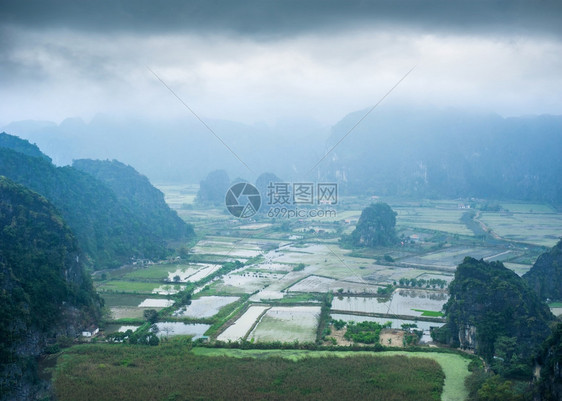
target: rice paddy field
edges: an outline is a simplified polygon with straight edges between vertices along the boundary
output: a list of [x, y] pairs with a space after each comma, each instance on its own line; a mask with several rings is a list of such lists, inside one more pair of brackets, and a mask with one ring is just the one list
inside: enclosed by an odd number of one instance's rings
[[254, 326], [256, 321], [271, 307], [267, 306], [250, 306], [248, 310], [221, 334], [217, 338], [218, 340], [225, 341], [237, 341], [241, 339], [245, 339], [246, 337]]
[[231, 238], [224, 238], [214, 237], [216, 238], [199, 241], [196, 246], [191, 249], [194, 254], [210, 254], [214, 255], [227, 256], [231, 258], [240, 258], [247, 259], [261, 255], [261, 250], [260, 245], [258, 242], [247, 240], [234, 240]]
[[[423, 332], [422, 343], [430, 343], [429, 329], [443, 325], [441, 309], [449, 297], [446, 290], [407, 287], [397, 284], [401, 279], [438, 280], [448, 283], [453, 279], [456, 267], [467, 256], [491, 261], [498, 259], [520, 276], [529, 270], [537, 256], [562, 233], [562, 214], [547, 205], [512, 203], [501, 203], [502, 212], [479, 212], [477, 219], [492, 233], [488, 237], [476, 234], [462, 222], [467, 211], [463, 202], [454, 200], [409, 202], [388, 201], [397, 212], [397, 232], [406, 239], [414, 238], [402, 246], [365, 252], [342, 248], [338, 242], [338, 233], [351, 233], [361, 213], [356, 200], [335, 218], [306, 221], [291, 221], [288, 226], [265, 218], [236, 220], [219, 208], [205, 209], [194, 203], [195, 188], [176, 186], [159, 186], [166, 194], [166, 200], [185, 220], [195, 224], [199, 237], [198, 243], [190, 245], [189, 259], [163, 261], [128, 267], [95, 275], [94, 282], [110, 313], [107, 324], [119, 331], [136, 328], [144, 321], [143, 312], [148, 309], [158, 310], [158, 336], [164, 339], [180, 336], [209, 337], [210, 341], [268, 343], [314, 343], [317, 338], [325, 294], [333, 293], [329, 317], [350, 322], [372, 321], [382, 323], [390, 321], [393, 329], [400, 329], [403, 323], [416, 324]], [[446, 374], [441, 400], [462, 400], [467, 397], [463, 379], [468, 375], [467, 360], [455, 354], [415, 353], [436, 361]], [[357, 354], [349, 352], [272, 351], [194, 348], [193, 355], [209, 357], [248, 358], [262, 359], [276, 357], [298, 361], [310, 358], [333, 356], [342, 357]], [[191, 304], [173, 308], [174, 299], [186, 289], [194, 292]], [[243, 265], [220, 276], [216, 274], [224, 263], [239, 260]], [[391, 284], [391, 292], [383, 298], [378, 292]], [[550, 305], [554, 313], [562, 313], [562, 305]], [[387, 354], [412, 356], [409, 352]], [[377, 353], [375, 359], [387, 353]]]
[[[390, 317], [393, 315], [417, 317], [425, 316], [423, 311], [434, 312], [438, 318], [443, 306], [448, 301], [448, 294], [445, 292], [418, 290], [407, 290], [401, 289], [395, 291], [390, 299], [367, 297], [335, 296], [332, 302], [332, 310], [340, 312], [386, 315]], [[426, 316], [431, 314], [425, 313]]]
[[317, 293], [338, 292], [339, 289], [346, 293], [369, 293], [376, 294], [378, 289], [382, 287], [381, 286], [365, 283], [353, 281], [345, 281], [319, 276], [312, 275], [307, 277], [288, 288], [288, 292]]
[[[538, 205], [521, 205], [517, 204], [519, 210], [528, 210], [514, 213], [508, 212], [499, 212], [495, 213], [487, 212], [483, 212], [480, 220], [501, 237], [509, 240], [543, 246], [550, 247], [554, 246], [562, 235], [561, 231], [562, 225], [562, 214], [558, 213], [553, 213], [552, 209]], [[544, 212], [538, 212], [534, 210], [539, 210]]]
[[155, 324], [158, 329], [156, 333], [160, 338], [167, 338], [177, 336], [191, 336], [195, 340], [202, 337], [206, 331], [210, 328], [209, 324], [188, 323], [178, 322], [159, 322]]
[[481, 259], [493, 261], [497, 260], [502, 261], [520, 255], [514, 251], [497, 248], [471, 247], [454, 247], [450, 248], [404, 259], [400, 262], [416, 266], [422, 266], [446, 269], [454, 271], [457, 265], [461, 263], [465, 257], [470, 256], [477, 259]]
[[174, 312], [173, 316], [179, 317], [202, 318], [207, 318], [216, 315], [220, 310], [223, 307], [239, 300], [239, 297], [209, 296], [205, 296], [191, 301], [191, 304], [180, 309]]
[[193, 185], [187, 184], [183, 185], [165, 184], [155, 184], [155, 187], [164, 193], [166, 203], [173, 209], [179, 209], [183, 208], [187, 205], [190, 205], [194, 203], [198, 189], [198, 185]]
[[433, 207], [395, 207], [394, 210], [398, 213], [397, 218], [397, 227], [440, 231], [452, 234], [470, 236], [475, 235], [461, 220], [462, 216], [467, 210], [463, 209], [459, 209], [457, 205], [446, 204]]
[[105, 293], [103, 292], [116, 293], [122, 292], [125, 293], [152, 294], [155, 289], [161, 286], [161, 284], [157, 282], [132, 281], [124, 280], [112, 280], [103, 283], [97, 287], [98, 292]]
[[258, 342], [272, 342], [276, 341], [283, 342], [292, 342], [296, 341], [303, 342], [314, 342], [316, 338], [316, 334], [320, 312], [320, 306], [298, 306], [296, 307], [272, 307], [265, 312], [258, 321], [256, 326], [248, 336], [249, 339]]

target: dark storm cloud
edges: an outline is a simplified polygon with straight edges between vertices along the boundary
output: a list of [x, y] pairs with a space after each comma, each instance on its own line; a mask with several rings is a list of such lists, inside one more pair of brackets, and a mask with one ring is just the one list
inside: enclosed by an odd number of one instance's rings
[[253, 123], [257, 121], [275, 121], [285, 117], [312, 118], [330, 125], [349, 112], [371, 105], [416, 64], [416, 71], [387, 100], [398, 104], [429, 104], [466, 109], [489, 110], [505, 115], [548, 113], [560, 114], [562, 86], [562, 1], [383, 1], [255, 0], [237, 3], [233, 1], [137, 1], [0, 0], [0, 86], [3, 96], [0, 106], [0, 123], [22, 119], [46, 119], [60, 121], [71, 115], [87, 119], [99, 113], [170, 118], [185, 114], [185, 110], [148, 70], [149, 66], [203, 116]]
[[345, 29], [357, 29], [375, 25], [404, 25], [414, 29], [475, 33], [483, 31], [502, 34], [542, 34], [558, 36], [562, 35], [562, 25], [559, 20], [562, 13], [562, 4], [559, 0], [523, 1], [447, 1], [440, 0], [370, 1], [353, 0], [349, 1], [315, 0], [284, 1], [280, 0], [254, 0], [239, 2], [228, 0], [216, 1], [210, 0], [185, 1], [175, 0], [158, 2], [146, 0], [113, 1], [35, 0], [1, 0], [0, 22], [33, 28], [53, 26], [92, 31], [124, 31], [165, 33], [172, 31], [199, 32], [229, 32], [242, 35], [269, 36], [285, 36], [311, 31], [329, 31]]

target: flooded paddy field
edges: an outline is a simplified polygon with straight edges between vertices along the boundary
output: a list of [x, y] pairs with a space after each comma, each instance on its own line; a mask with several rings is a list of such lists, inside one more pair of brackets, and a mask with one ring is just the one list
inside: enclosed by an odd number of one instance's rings
[[255, 241], [241, 239], [218, 237], [211, 237], [211, 239], [201, 240], [197, 244], [191, 251], [195, 254], [209, 254], [247, 259], [261, 255], [263, 252], [259, 242]]
[[303, 292], [305, 293], [310, 292], [317, 293], [338, 292], [339, 289], [346, 293], [369, 293], [376, 294], [380, 286], [366, 283], [350, 281], [337, 280], [325, 277], [311, 275], [293, 285], [287, 289], [290, 292]]
[[168, 307], [174, 304], [173, 300], [157, 298], [148, 298], [144, 300], [137, 306], [140, 308], [163, 308]]
[[190, 282], [194, 283], [212, 274], [221, 268], [221, 264], [201, 264], [203, 263], [196, 264], [191, 264], [180, 266], [174, 271], [169, 272], [167, 277], [167, 281], [174, 282]]
[[201, 338], [204, 334], [211, 326], [207, 324], [201, 324], [193, 323], [189, 324], [180, 322], [159, 322], [155, 324], [158, 330], [156, 334], [161, 338], [171, 337], [180, 335], [187, 336], [192, 336], [194, 340]]
[[223, 307], [239, 300], [239, 297], [210, 296], [206, 296], [191, 301], [191, 304], [183, 307], [173, 313], [174, 316], [179, 317], [202, 318], [212, 317], [218, 313], [222, 307]]
[[[161, 309], [172, 304], [178, 293], [201, 280], [191, 304], [176, 310], [172, 315], [160, 315], [159, 320], [202, 319], [220, 323], [209, 332], [211, 337], [223, 341], [236, 341], [243, 339], [258, 341], [316, 341], [322, 294], [333, 292], [332, 318], [350, 321], [392, 322], [392, 328], [400, 329], [403, 323], [416, 323], [424, 332], [423, 341], [428, 341], [429, 328], [443, 324], [418, 319], [438, 318], [448, 296], [446, 291], [408, 288], [398, 283], [400, 279], [443, 280], [445, 287], [453, 278], [456, 267], [467, 255], [479, 259], [504, 261], [507, 267], [522, 275], [530, 268], [533, 254], [526, 251], [523, 245], [518, 247], [499, 240], [488, 243], [476, 236], [461, 220], [468, 210], [461, 209], [458, 201], [438, 201], [402, 202], [396, 206], [398, 235], [406, 239], [415, 234], [415, 239], [401, 246], [369, 250], [346, 249], [344, 243], [338, 243], [340, 233], [351, 233], [361, 213], [358, 201], [332, 219], [315, 219], [311, 221], [290, 221], [284, 228], [281, 222], [261, 217], [245, 220], [236, 220], [219, 208], [205, 209], [199, 206], [185, 207], [193, 201], [193, 193], [181, 194], [176, 187], [176, 194], [166, 198], [186, 220], [201, 225], [199, 242], [189, 245], [189, 255], [182, 260], [173, 256], [167, 261], [108, 273], [109, 278], [95, 281], [113, 315], [112, 319], [131, 318], [142, 320], [145, 309]], [[543, 244], [562, 226], [562, 215], [550, 208], [505, 204], [513, 213], [481, 212], [480, 219], [498, 235], [514, 241]], [[184, 335], [203, 336], [210, 325], [186, 325], [176, 322], [159, 322], [159, 336]], [[204, 280], [219, 270], [224, 262], [237, 260], [244, 263], [242, 267], [209, 281]], [[379, 289], [390, 284], [396, 286], [391, 296], [387, 299], [360, 294], [377, 295]], [[532, 229], [526, 232], [523, 224], [532, 224]], [[232, 316], [221, 316], [232, 310]]]
[[334, 297], [331, 310], [341, 312], [381, 314], [386, 315], [396, 315], [418, 317], [424, 316], [424, 311], [431, 312], [441, 312], [443, 305], [448, 301], [448, 294], [445, 292], [432, 291], [413, 289], [400, 289], [394, 291], [391, 298], [387, 300], [382, 298], [338, 296]]
[[171, 295], [176, 294], [184, 290], [185, 290], [186, 286], [184, 285], [178, 285], [164, 284], [159, 287], [155, 288], [152, 292], [153, 294], [166, 295]]
[[260, 305], [258, 306], [250, 306], [247, 311], [230, 326], [216, 338], [219, 340], [222, 341], [237, 341], [245, 338], [250, 331], [254, 325], [257, 319], [271, 307], [269, 306]]
[[271, 341], [290, 342], [296, 341], [303, 342], [313, 342], [316, 338], [316, 333], [320, 311], [320, 306], [298, 306], [296, 307], [273, 307], [267, 310], [248, 337], [257, 341], [273, 342]]
[[173, 209], [181, 209], [186, 207], [184, 206], [193, 204], [196, 198], [197, 192], [199, 186], [194, 184], [184, 184], [178, 185], [162, 183], [163, 184], [154, 184], [155, 187], [164, 193], [166, 203]]
[[526, 273], [531, 269], [532, 265], [522, 264], [516, 263], [506, 262], [505, 261], [504, 266], [514, 271], [514, 272], [520, 276], [524, 275]]
[[459, 209], [457, 204], [447, 204], [436, 207], [401, 207], [397, 206], [394, 210], [398, 213], [397, 218], [397, 227], [401, 228], [404, 227], [440, 231], [459, 235], [472, 236], [475, 234], [460, 220], [466, 211], [465, 209]]
[[402, 263], [440, 269], [455, 270], [457, 265], [461, 263], [465, 257], [469, 256], [478, 259], [482, 259], [492, 261], [498, 260], [503, 261], [514, 257], [518, 255], [516, 251], [499, 248], [471, 247], [460, 247], [458, 246], [433, 252], [427, 253], [425, 255], [412, 257], [401, 260]]
[[[559, 213], [553, 213], [551, 208], [549, 213], [543, 213], [547, 209], [539, 208], [542, 205], [534, 205], [516, 204], [520, 209], [528, 212], [483, 212], [480, 220], [494, 232], [501, 237], [513, 241], [549, 247], [555, 246], [561, 234], [560, 229], [562, 226], [562, 215]], [[511, 207], [516, 206], [512, 203]], [[539, 212], [535, 210], [544, 211]]]

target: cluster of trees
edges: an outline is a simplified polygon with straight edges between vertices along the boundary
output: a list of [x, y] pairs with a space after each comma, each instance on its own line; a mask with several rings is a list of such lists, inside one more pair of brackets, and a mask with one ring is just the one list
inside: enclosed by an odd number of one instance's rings
[[140, 345], [157, 346], [160, 344], [160, 340], [155, 330], [149, 330], [147, 329], [134, 331], [130, 329], [124, 332], [120, 332], [112, 333], [106, 337], [106, 340], [111, 343], [126, 343], [134, 345]]
[[347, 328], [346, 332], [343, 337], [357, 343], [371, 344], [375, 344], [379, 343], [380, 333], [382, 329], [391, 327], [392, 323], [388, 322], [382, 325], [376, 322], [366, 321], [357, 323], [353, 322], [347, 322]]
[[390, 295], [392, 294], [395, 288], [393, 285], [387, 285], [383, 287], [379, 287], [377, 290], [377, 294], [385, 296]]
[[412, 278], [413, 279], [404, 278], [400, 278], [398, 282], [399, 286], [407, 286], [423, 288], [423, 287], [428, 288], [436, 288], [438, 287], [442, 289], [447, 286], [447, 281], [442, 279], [427, 279], [429, 280]]
[[85, 327], [94, 322], [100, 317], [101, 300], [94, 290], [90, 278], [85, 272], [77, 242], [70, 230], [54, 207], [44, 198], [22, 186], [0, 176], [0, 383], [5, 394], [25, 388], [30, 383], [37, 383], [37, 377], [33, 377], [36, 365], [35, 358], [46, 349], [47, 341], [53, 341], [58, 337], [72, 338]]
[[[193, 235], [193, 229], [172, 216], [173, 212], [169, 211], [148, 181], [132, 169], [115, 162], [79, 162], [78, 166], [99, 176], [104, 182], [89, 174], [72, 167], [55, 167], [40, 151], [36, 146], [18, 138], [9, 136], [10, 140], [2, 140], [0, 150], [0, 174], [42, 195], [58, 209], [76, 237], [89, 266], [98, 269], [118, 266], [128, 262], [132, 257], [137, 258], [157, 259], [165, 257], [169, 252], [166, 245], [167, 240]], [[165, 218], [165, 224], [156, 221], [161, 218]], [[133, 190], [136, 194], [130, 195]]]
[[305, 268], [306, 267], [304, 263], [300, 263], [296, 265], [293, 269], [293, 271], [303, 271]]

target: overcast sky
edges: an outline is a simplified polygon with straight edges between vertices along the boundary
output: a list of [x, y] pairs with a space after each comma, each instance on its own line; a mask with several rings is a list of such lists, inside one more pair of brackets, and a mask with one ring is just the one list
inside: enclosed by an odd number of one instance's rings
[[562, 114], [562, 1], [305, 1], [264, 0], [243, 2], [223, 1], [95, 1], [91, 2], [0, 0], [0, 125], [26, 118], [59, 122], [68, 117], [80, 117], [87, 121], [99, 113], [128, 117], [173, 118], [186, 116], [189, 112], [150, 71], [149, 67], [202, 118], [234, 120], [247, 123], [272, 122], [288, 118], [311, 118], [325, 125], [332, 125], [350, 112], [372, 106], [415, 65], [415, 69], [383, 102], [390, 106], [414, 105], [500, 113], [505, 116], [532, 114]]

